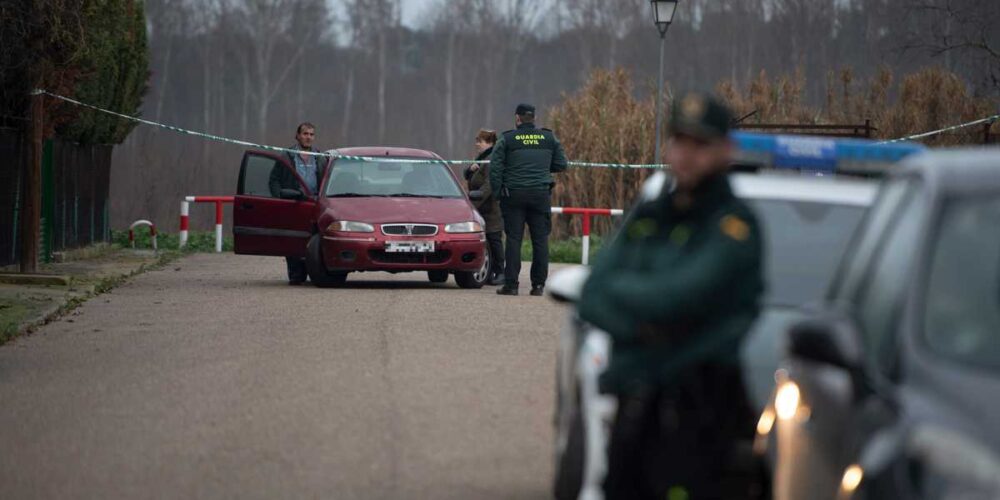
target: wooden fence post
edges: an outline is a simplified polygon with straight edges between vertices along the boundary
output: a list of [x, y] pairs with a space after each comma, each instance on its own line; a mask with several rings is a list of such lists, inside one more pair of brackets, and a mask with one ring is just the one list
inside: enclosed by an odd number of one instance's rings
[[41, 174], [43, 127], [43, 94], [33, 94], [30, 99], [30, 120], [26, 139], [27, 147], [27, 162], [24, 166], [23, 189], [21, 217], [21, 247], [19, 269], [21, 273], [34, 273], [38, 271], [39, 244], [40, 238], [41, 192]]

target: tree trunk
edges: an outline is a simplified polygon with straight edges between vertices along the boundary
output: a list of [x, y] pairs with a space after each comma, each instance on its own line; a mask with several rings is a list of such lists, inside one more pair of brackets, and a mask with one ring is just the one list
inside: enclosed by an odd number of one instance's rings
[[455, 139], [454, 86], [454, 64], [456, 32], [452, 29], [448, 36], [445, 76], [445, 129], [447, 149], [449, 156], [454, 154]]
[[383, 29], [378, 35], [379, 53], [378, 101], [378, 135], [380, 143], [385, 143], [386, 123], [386, 35]]

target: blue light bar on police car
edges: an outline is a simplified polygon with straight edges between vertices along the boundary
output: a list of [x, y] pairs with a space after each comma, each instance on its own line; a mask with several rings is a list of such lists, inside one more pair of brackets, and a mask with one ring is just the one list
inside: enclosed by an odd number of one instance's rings
[[923, 145], [914, 143], [877, 144], [873, 141], [860, 139], [838, 139], [812, 136], [778, 135], [736, 132], [732, 134], [736, 147], [736, 163], [766, 168], [791, 169], [825, 173], [871, 173], [876, 172], [910, 155], [926, 149]]

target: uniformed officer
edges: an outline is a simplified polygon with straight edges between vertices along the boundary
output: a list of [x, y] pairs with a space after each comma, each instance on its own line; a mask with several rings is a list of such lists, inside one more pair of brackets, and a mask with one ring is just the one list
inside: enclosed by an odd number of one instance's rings
[[619, 403], [608, 450], [609, 468], [605, 482], [606, 498], [747, 498], [751, 483], [737, 480], [731, 469], [735, 441], [752, 438], [754, 421], [745, 397], [737, 363], [740, 343], [758, 313], [764, 286], [762, 274], [762, 238], [755, 216], [745, 203], [734, 196], [727, 178], [732, 146], [728, 137], [732, 114], [711, 96], [691, 93], [673, 104], [669, 126], [670, 140], [667, 152], [672, 178], [656, 197], [637, 206], [628, 223], [597, 259], [578, 305], [580, 318], [608, 332], [613, 339], [610, 364], [600, 381], [602, 391], [616, 395]]
[[551, 130], [535, 128], [535, 106], [523, 103], [517, 107], [515, 117], [516, 129], [504, 132], [495, 146], [490, 161], [490, 182], [494, 190], [500, 193], [500, 204], [506, 238], [505, 261], [505, 284], [496, 291], [501, 295], [517, 295], [521, 265], [520, 252], [525, 223], [530, 233], [532, 246], [531, 285], [531, 296], [542, 296], [548, 273], [548, 239], [551, 229], [551, 190], [554, 185], [552, 173], [561, 172], [567, 168], [567, 160], [562, 146]]

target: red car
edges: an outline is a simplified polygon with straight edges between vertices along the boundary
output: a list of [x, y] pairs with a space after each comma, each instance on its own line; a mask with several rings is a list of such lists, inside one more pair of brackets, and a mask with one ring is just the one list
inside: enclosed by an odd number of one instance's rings
[[[313, 193], [304, 184], [285, 154], [248, 151], [243, 158], [233, 210], [235, 253], [240, 254], [305, 257], [311, 282], [320, 287], [342, 286], [350, 272], [383, 271], [392, 273], [426, 271], [431, 282], [445, 282], [452, 273], [461, 288], [481, 288], [488, 278], [489, 260], [482, 219], [469, 200], [482, 195], [476, 192], [466, 194], [453, 172], [445, 164], [333, 159], [320, 185], [319, 193]], [[428, 151], [403, 148], [369, 147], [337, 150], [337, 154], [392, 159], [440, 160], [440, 156]], [[299, 182], [299, 190], [282, 189], [278, 198], [273, 195], [268, 184], [274, 169], [288, 169]]]

